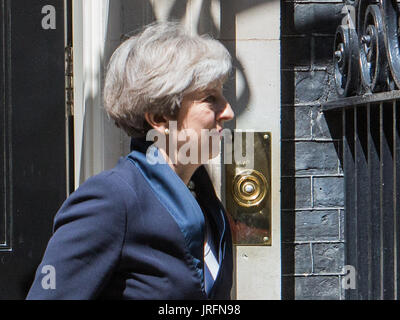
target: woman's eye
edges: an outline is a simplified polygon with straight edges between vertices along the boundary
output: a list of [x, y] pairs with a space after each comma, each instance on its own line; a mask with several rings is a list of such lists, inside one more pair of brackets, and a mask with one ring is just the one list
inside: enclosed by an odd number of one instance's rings
[[215, 96], [211, 95], [207, 97], [202, 101], [210, 103], [215, 103], [217, 99], [216, 98]]

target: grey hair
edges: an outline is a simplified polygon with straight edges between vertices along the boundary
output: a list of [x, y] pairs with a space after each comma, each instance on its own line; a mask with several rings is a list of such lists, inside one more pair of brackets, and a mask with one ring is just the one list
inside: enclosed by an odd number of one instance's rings
[[136, 137], [144, 136], [150, 128], [144, 117], [145, 112], [160, 115], [176, 117], [179, 111], [183, 96], [194, 91], [214, 87], [225, 82], [232, 67], [231, 56], [225, 47], [219, 42], [206, 35], [190, 35], [181, 24], [174, 22], [161, 22], [146, 26], [143, 31], [122, 43], [115, 51], [110, 60], [106, 76], [104, 90], [104, 106], [107, 113], [115, 122], [117, 126], [121, 128], [130, 136]]

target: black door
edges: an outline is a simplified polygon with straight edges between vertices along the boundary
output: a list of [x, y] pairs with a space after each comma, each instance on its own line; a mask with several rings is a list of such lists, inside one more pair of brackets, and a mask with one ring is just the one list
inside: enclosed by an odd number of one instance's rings
[[67, 196], [67, 133], [65, 99], [65, 15], [64, 0], [0, 0], [0, 75], [0, 265], [0, 299], [24, 299], [31, 285], [35, 271], [41, 259], [52, 231], [53, 216]]

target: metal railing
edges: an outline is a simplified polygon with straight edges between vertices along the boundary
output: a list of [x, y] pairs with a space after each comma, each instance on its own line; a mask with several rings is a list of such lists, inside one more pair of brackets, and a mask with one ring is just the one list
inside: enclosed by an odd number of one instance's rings
[[326, 112], [341, 112], [343, 129], [343, 151], [342, 162], [345, 180], [345, 217], [346, 265], [354, 266], [356, 273], [356, 288], [344, 291], [346, 299], [400, 299], [400, 293], [400, 114], [400, 67], [399, 10], [397, 2], [390, 0], [372, 1], [360, 0], [358, 1], [346, 1], [344, 23], [338, 27], [335, 38], [334, 51], [335, 79], [339, 99], [325, 104], [322, 109]]
[[345, 299], [396, 299], [400, 297], [399, 291], [400, 257], [399, 251], [400, 239], [400, 120], [400, 91], [394, 91], [389, 94], [375, 94], [365, 99], [348, 98], [324, 106], [325, 110], [336, 109], [341, 109], [343, 117], [343, 165], [345, 181], [345, 217], [346, 265], [354, 266], [356, 273], [356, 288], [345, 291]]

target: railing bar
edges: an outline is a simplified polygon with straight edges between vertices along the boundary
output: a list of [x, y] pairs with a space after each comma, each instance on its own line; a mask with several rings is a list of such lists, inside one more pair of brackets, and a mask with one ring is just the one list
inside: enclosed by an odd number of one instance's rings
[[[357, 228], [355, 216], [355, 176], [354, 153], [354, 109], [343, 110], [343, 153], [344, 165], [345, 187], [345, 197], [346, 217], [345, 232], [347, 241], [346, 246], [346, 264], [354, 266], [357, 271]], [[346, 290], [345, 295], [347, 299], [355, 300], [358, 296], [357, 285], [355, 290]]]
[[367, 217], [367, 222], [365, 226], [367, 230], [368, 238], [367, 236], [368, 260], [367, 258], [368, 272], [367, 280], [368, 286], [368, 299], [371, 300], [373, 296], [372, 285], [372, 246], [373, 244], [372, 239], [373, 235], [372, 230], [372, 201], [371, 194], [375, 191], [371, 189], [371, 185], [370, 180], [371, 175], [370, 173], [371, 167], [370, 163], [371, 163], [370, 131], [371, 113], [371, 106], [369, 102], [367, 105], [367, 119], [366, 123], [367, 127], [366, 137], [367, 141], [367, 175], [368, 191], [367, 200], [368, 204]]
[[357, 96], [338, 99], [334, 101], [328, 102], [322, 104], [322, 110], [325, 111], [346, 108], [351, 108], [355, 106], [362, 105], [366, 106], [369, 103], [378, 103], [387, 101], [391, 101], [395, 99], [400, 99], [400, 90], [394, 90], [394, 91], [378, 93], [370, 94], [366, 94], [362, 96]]
[[380, 209], [379, 213], [380, 213], [379, 225], [381, 226], [380, 231], [380, 251], [379, 255], [380, 261], [380, 299], [383, 299], [383, 294], [384, 289], [383, 280], [383, 256], [382, 258], [383, 252], [383, 209], [382, 211], [383, 205], [383, 186], [382, 188], [383, 181], [382, 176], [383, 178], [383, 168], [382, 164], [383, 160], [382, 161], [383, 153], [382, 133], [383, 131], [383, 103], [380, 103], [379, 108], [379, 128], [380, 150], [380, 177], [379, 181], [380, 181]]
[[[355, 143], [354, 145], [355, 149], [355, 188], [356, 206], [355, 215], [357, 231], [357, 254], [358, 266], [357, 271], [359, 279], [368, 279], [369, 272], [368, 245], [368, 228], [365, 227], [369, 225], [368, 217], [369, 213], [369, 194], [368, 171], [367, 161], [368, 157], [367, 126], [367, 109], [363, 106], [354, 107], [355, 111], [354, 121]], [[368, 299], [368, 281], [358, 281], [358, 299], [364, 300]]]
[[395, 108], [395, 126], [394, 133], [395, 141], [394, 146], [395, 150], [394, 154], [396, 158], [395, 159], [395, 186], [396, 190], [395, 195], [395, 201], [396, 205], [394, 215], [394, 248], [393, 252], [394, 258], [394, 275], [395, 295], [395, 299], [400, 299], [400, 252], [399, 248], [400, 244], [400, 106], [395, 100], [394, 104]]
[[394, 175], [393, 168], [393, 103], [385, 103], [381, 102], [381, 142], [382, 146], [381, 151], [382, 155], [381, 157], [382, 189], [381, 193], [382, 197], [381, 218], [382, 226], [382, 252], [381, 252], [383, 263], [382, 268], [383, 290], [383, 299], [394, 299], [394, 270], [393, 247], [394, 238], [393, 227], [393, 214], [394, 210], [393, 203], [393, 186], [394, 182], [393, 175]]
[[391, 118], [393, 115], [393, 110], [387, 110], [387, 103], [386, 105], [382, 102], [380, 105], [380, 130], [381, 152], [381, 214], [380, 221], [382, 226], [381, 233], [381, 266], [382, 290], [382, 299], [393, 299], [393, 169], [392, 143], [391, 138], [393, 137], [392, 128], [393, 121]]
[[394, 276], [396, 287], [396, 299], [400, 299], [400, 252], [399, 248], [400, 244], [400, 105], [395, 101], [396, 109], [396, 120], [395, 135], [396, 139], [395, 150], [396, 160], [395, 164], [396, 168], [396, 211], [394, 215], [395, 223], [395, 248], [396, 250], [394, 254], [395, 266], [395, 276]]
[[397, 268], [398, 268], [397, 262], [398, 250], [397, 243], [398, 239], [397, 230], [397, 216], [398, 207], [397, 199], [398, 185], [398, 177], [397, 166], [398, 152], [397, 154], [399, 140], [397, 134], [397, 111], [396, 100], [393, 100], [392, 105], [393, 103], [393, 174], [393, 219], [393, 231], [394, 235], [393, 244], [393, 254], [394, 272], [393, 276], [394, 282], [394, 299], [398, 299], [398, 281], [397, 276], [398, 272]]
[[[354, 193], [354, 203], [353, 224], [355, 239], [355, 257], [357, 274], [357, 278], [361, 278], [361, 274], [359, 272], [360, 265], [359, 264], [359, 250], [358, 252], [359, 247], [358, 245], [359, 241], [358, 228], [358, 197], [359, 199], [358, 190], [357, 179], [358, 175], [357, 156], [357, 139], [357, 108], [355, 105], [353, 109], [353, 149], [354, 168], [353, 173], [354, 171], [354, 184], [351, 189]], [[357, 291], [357, 299], [360, 299], [360, 283], [358, 280]]]
[[368, 170], [370, 190], [375, 191], [370, 193], [371, 214], [370, 217], [371, 243], [371, 258], [369, 262], [371, 266], [370, 272], [371, 284], [370, 299], [376, 300], [380, 299], [381, 285], [381, 265], [380, 261], [381, 245], [381, 234], [380, 215], [381, 200], [380, 193], [380, 136], [379, 132], [380, 116], [380, 112], [379, 105], [370, 105], [368, 128]]

